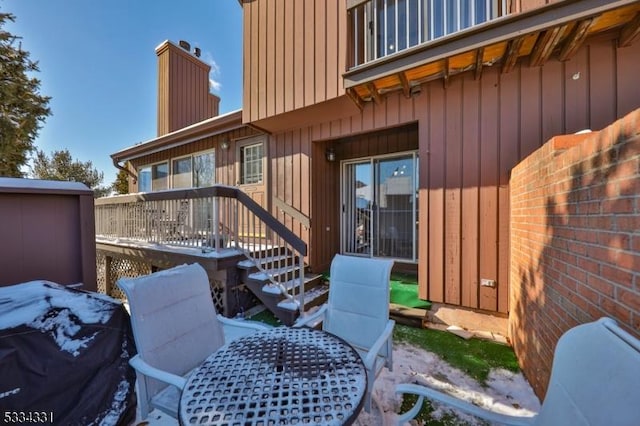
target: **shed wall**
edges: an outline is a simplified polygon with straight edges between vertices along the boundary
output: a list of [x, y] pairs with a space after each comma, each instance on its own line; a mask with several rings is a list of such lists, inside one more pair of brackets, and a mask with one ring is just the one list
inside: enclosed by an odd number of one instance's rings
[[30, 189], [26, 192], [0, 186], [0, 240], [4, 242], [0, 247], [0, 286], [12, 285], [33, 280], [47, 280], [65, 285], [82, 283], [85, 290], [96, 290], [96, 264], [95, 229], [93, 203], [93, 192], [87, 189], [85, 194], [59, 192], [48, 190]]

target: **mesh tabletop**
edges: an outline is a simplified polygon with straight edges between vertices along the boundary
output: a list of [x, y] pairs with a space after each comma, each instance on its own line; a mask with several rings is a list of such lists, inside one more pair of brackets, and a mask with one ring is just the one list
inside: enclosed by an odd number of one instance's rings
[[231, 342], [209, 357], [189, 378], [180, 400], [180, 419], [183, 424], [234, 425], [338, 425], [351, 423], [360, 411], [367, 384], [364, 366], [357, 352], [340, 338], [325, 332], [306, 328], [279, 327], [246, 336]]

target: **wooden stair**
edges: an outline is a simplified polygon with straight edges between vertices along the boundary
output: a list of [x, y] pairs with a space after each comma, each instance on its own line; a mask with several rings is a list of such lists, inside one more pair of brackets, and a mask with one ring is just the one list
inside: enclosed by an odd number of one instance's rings
[[[246, 259], [238, 262], [237, 266], [240, 276], [240, 282], [246, 285], [259, 300], [285, 325], [292, 325], [301, 312], [297, 304], [293, 303], [283, 294], [278, 286], [273, 284], [272, 279], [280, 282], [290, 295], [298, 294], [298, 281], [293, 279], [298, 275], [300, 267], [295, 257], [287, 254], [282, 254], [275, 250], [268, 256], [254, 261]], [[309, 273], [308, 265], [304, 265], [304, 300], [303, 309], [306, 311], [327, 301], [329, 285], [324, 280], [322, 275]], [[260, 261], [260, 269], [256, 263]]]

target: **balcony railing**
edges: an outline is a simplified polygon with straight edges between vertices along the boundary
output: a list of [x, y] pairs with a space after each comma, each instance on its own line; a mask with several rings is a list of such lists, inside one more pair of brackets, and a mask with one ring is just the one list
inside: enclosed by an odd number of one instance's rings
[[349, 67], [353, 68], [407, 49], [488, 21], [507, 14], [507, 0], [349, 0], [349, 28], [351, 44], [349, 55]]
[[[191, 249], [196, 252], [224, 255], [231, 250], [243, 253], [291, 303], [298, 306], [302, 311], [304, 304], [304, 258], [307, 252], [307, 244], [243, 192], [234, 187], [217, 185], [212, 187], [142, 193], [95, 199], [96, 240], [103, 242], [133, 245], [150, 245], [172, 249]], [[298, 266], [293, 275], [280, 273], [286, 257]]]

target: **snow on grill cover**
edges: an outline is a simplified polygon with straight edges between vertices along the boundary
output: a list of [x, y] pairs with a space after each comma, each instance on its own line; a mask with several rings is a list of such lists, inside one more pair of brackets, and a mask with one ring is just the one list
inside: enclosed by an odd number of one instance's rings
[[105, 295], [70, 288], [46, 281], [33, 281], [26, 283], [0, 288], [0, 412], [46, 413], [53, 418], [53, 424], [78, 425], [105, 425], [128, 424], [135, 419], [135, 374], [128, 364], [129, 359], [136, 354], [129, 317], [121, 303]]

